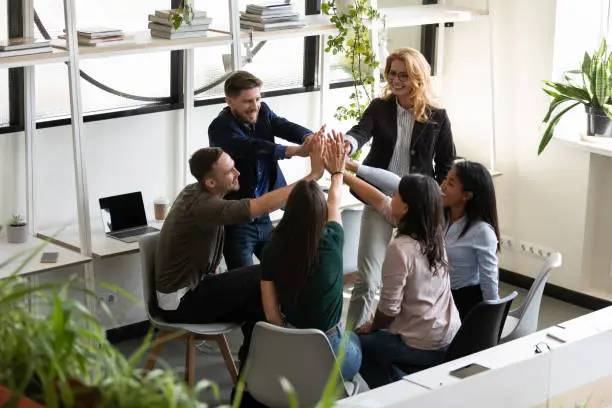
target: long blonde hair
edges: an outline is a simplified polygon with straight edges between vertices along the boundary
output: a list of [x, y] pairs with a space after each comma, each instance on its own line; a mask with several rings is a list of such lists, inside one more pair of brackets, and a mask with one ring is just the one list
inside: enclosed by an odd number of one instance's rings
[[382, 92], [381, 98], [385, 100], [390, 99], [394, 95], [388, 83], [388, 75], [393, 61], [398, 60], [403, 62], [409, 77], [408, 82], [410, 86], [410, 109], [416, 121], [421, 122], [426, 122], [429, 118], [432, 108], [438, 107], [434, 100], [430, 73], [431, 69], [430, 65], [425, 58], [419, 51], [412, 48], [405, 47], [393, 51], [387, 58], [384, 70], [384, 74], [387, 84]]

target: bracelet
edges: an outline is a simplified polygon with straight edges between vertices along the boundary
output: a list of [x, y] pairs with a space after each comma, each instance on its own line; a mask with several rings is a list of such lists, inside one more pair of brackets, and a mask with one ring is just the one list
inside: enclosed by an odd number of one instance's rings
[[338, 172], [331, 173], [331, 177], [333, 177], [335, 175], [339, 174], [343, 175], [345, 173], [342, 171], [336, 171]]

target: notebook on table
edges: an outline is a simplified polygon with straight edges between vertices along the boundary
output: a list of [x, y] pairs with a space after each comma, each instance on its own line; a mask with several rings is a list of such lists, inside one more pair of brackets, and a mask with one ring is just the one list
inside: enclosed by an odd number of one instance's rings
[[154, 233], [160, 231], [157, 229], [148, 225], [147, 219], [141, 192], [131, 193], [101, 198], [99, 200], [104, 228], [106, 235], [110, 237], [127, 243], [136, 242], [144, 235]]

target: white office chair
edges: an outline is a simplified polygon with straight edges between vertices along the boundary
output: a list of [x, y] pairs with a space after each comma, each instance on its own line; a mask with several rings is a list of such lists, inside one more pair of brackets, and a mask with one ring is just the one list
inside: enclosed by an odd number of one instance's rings
[[179, 332], [179, 338], [185, 339], [187, 344], [185, 367], [185, 379], [189, 386], [193, 388], [195, 377], [195, 340], [209, 340], [217, 342], [232, 380], [236, 383], [238, 376], [237, 369], [230, 351], [225, 334], [241, 327], [239, 323], [192, 324], [170, 323], [165, 321], [159, 316], [155, 314], [156, 307], [151, 307], [153, 301], [156, 306], [156, 296], [154, 286], [154, 264], [159, 234], [152, 234], [144, 237], [139, 241], [141, 262], [142, 278], [145, 305], [145, 309], [152, 325], [159, 330], [157, 339], [148, 357], [146, 365], [146, 370], [153, 370], [157, 357], [161, 351], [164, 343], [163, 338], [164, 334], [169, 334], [168, 338], [174, 338], [178, 336], [171, 334]]
[[[295, 390], [300, 406], [308, 407], [315, 406], [322, 396], [326, 385], [335, 364], [335, 356], [326, 336], [322, 331], [315, 329], [295, 329], [279, 327], [265, 322], [258, 322], [254, 328], [250, 347], [246, 378], [247, 386], [250, 394], [259, 402], [273, 408], [289, 407], [289, 400], [280, 383], [281, 378], [288, 380]], [[342, 376], [338, 373], [338, 385], [341, 391], [340, 398], [355, 395], [359, 388], [356, 381], [343, 381]]]
[[544, 288], [549, 274], [554, 268], [559, 268], [562, 264], [562, 257], [560, 253], [552, 253], [546, 260], [536, 279], [534, 281], [525, 299], [519, 307], [510, 311], [507, 317], [502, 333], [500, 342], [505, 342], [513, 340], [532, 333], [537, 330], [540, 306]]

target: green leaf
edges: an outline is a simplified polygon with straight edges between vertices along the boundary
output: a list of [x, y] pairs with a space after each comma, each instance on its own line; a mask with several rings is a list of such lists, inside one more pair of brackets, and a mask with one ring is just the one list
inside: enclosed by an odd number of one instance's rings
[[542, 122], [545, 123], [549, 122], [550, 117], [556, 108], [562, 104], [563, 103], [572, 100], [568, 98], [563, 96], [560, 96], [556, 98], [550, 103], [549, 109]]
[[546, 85], [552, 88], [560, 94], [568, 97], [568, 98], [584, 102], [585, 103], [590, 103], [591, 99], [588, 92], [584, 89], [575, 86], [563, 84], [557, 82], [547, 81], [543, 81]]
[[555, 128], [561, 118], [565, 113], [579, 104], [579, 102], [575, 102], [562, 110], [549, 122], [547, 127], [542, 137], [538, 150], [538, 155], [540, 155], [546, 147], [552, 138]]
[[603, 106], [607, 102], [610, 95], [609, 90], [608, 76], [605, 64], [598, 64], [595, 80], [595, 91], [596, 99], [599, 105], [599, 106]]

